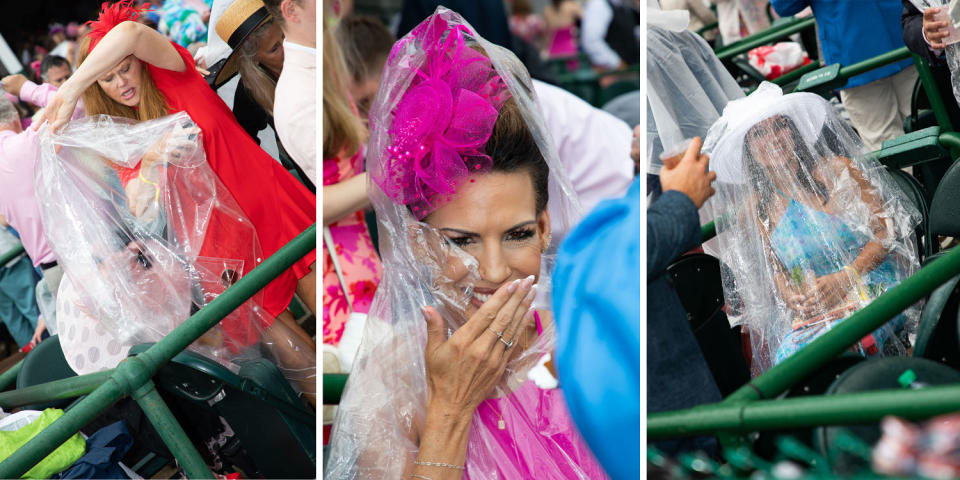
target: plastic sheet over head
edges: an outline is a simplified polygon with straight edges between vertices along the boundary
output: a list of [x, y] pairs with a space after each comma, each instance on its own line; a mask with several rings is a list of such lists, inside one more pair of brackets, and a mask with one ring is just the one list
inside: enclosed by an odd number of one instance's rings
[[[480, 38], [459, 15], [440, 6], [436, 13], [395, 44], [385, 67], [380, 87], [370, 113], [371, 137], [368, 144], [367, 167], [371, 177], [369, 192], [378, 219], [384, 274], [371, 307], [360, 349], [339, 407], [331, 438], [331, 450], [324, 467], [326, 479], [400, 478], [418, 454], [418, 436], [423, 430], [427, 399], [424, 357], [427, 330], [421, 307], [433, 305], [447, 322], [448, 335], [465, 324], [476, 307], [471, 304], [481, 273], [477, 259], [445, 238], [416, 207], [426, 206], [435, 211], [457, 195], [458, 186], [488, 174], [489, 164], [462, 175], [452, 168], [437, 176], [456, 185], [441, 197], [432, 192], [407, 187], [431, 163], [397, 162], [396, 142], [410, 137], [399, 127], [411, 124], [404, 104], [428, 82], [439, 80], [446, 84], [435, 89], [465, 98], [480, 98], [497, 108], [507, 99], [516, 103], [550, 170], [548, 184], [551, 220], [571, 228], [579, 218], [579, 207], [538, 108], [528, 73], [513, 54]], [[542, 418], [567, 415], [546, 399], [558, 396], [560, 391], [542, 389], [527, 379], [528, 371], [554, 347], [555, 330], [547, 312], [541, 315], [542, 333], [527, 331], [520, 335], [503, 377], [490, 398], [481, 404], [473, 418], [464, 479], [524, 478], [522, 463], [497, 447], [499, 440], [508, 434], [530, 450], [524, 452], [525, 462], [535, 462], [543, 478], [597, 478], [574, 452], [566, 459], [550, 458], [545, 452], [565, 448], [557, 443], [558, 424], [543, 428]], [[539, 262], [538, 297], [533, 306], [543, 313], [550, 303], [550, 278], [556, 244], [542, 254], [538, 248], [533, 254]], [[468, 147], [482, 153], [488, 135], [486, 116], [475, 116], [459, 128], [473, 132], [484, 140]], [[448, 61], [467, 51], [470, 82], [463, 82], [453, 69], [463, 68], [466, 63]], [[472, 83], [478, 80], [497, 87], [486, 91]], [[498, 415], [509, 426], [505, 432], [497, 430]], [[459, 152], [466, 160], [477, 152]], [[441, 124], [432, 116], [429, 127]]]
[[[859, 137], [820, 97], [806, 92], [783, 95], [779, 87], [766, 82], [750, 96], [730, 103], [706, 138], [703, 151], [710, 155], [710, 169], [717, 173], [716, 194], [702, 207], [702, 218], [717, 220], [717, 251], [707, 251], [721, 259], [723, 287], [731, 323], [744, 325], [750, 332], [753, 356], [752, 370], [755, 375], [778, 363], [918, 270], [918, 255], [914, 230], [922, 217], [884, 167], [866, 152]], [[861, 341], [853, 349], [863, 354], [904, 354], [908, 334], [914, 331], [920, 308], [916, 304]]]
[[649, 158], [647, 174], [658, 174], [663, 166], [660, 156], [665, 152], [671, 152], [683, 146], [683, 141], [698, 136], [703, 138], [712, 124], [719, 118], [724, 107], [729, 101], [744, 97], [743, 92], [706, 42], [697, 34], [687, 31], [675, 31], [647, 22], [647, 135]]
[[[65, 272], [57, 300], [57, 315], [62, 347], [70, 367], [82, 374], [115, 367], [134, 344], [158, 341], [224, 291], [263, 259], [255, 228], [207, 164], [200, 131], [185, 112], [167, 117], [138, 123], [102, 115], [73, 121], [57, 134], [41, 131], [41, 155], [36, 185], [45, 232]], [[236, 363], [261, 356], [258, 344], [276, 342], [277, 335], [262, 335], [274, 321], [260, 306], [262, 293], [256, 294], [189, 347], [233, 369]], [[314, 373], [293, 368], [284, 373], [295, 380]], [[302, 347], [303, 355], [313, 354]]]

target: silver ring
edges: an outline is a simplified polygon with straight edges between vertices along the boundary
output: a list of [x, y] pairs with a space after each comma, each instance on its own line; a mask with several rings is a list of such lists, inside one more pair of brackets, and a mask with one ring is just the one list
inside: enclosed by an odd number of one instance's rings
[[512, 347], [514, 343], [513, 341], [508, 342], [501, 337], [499, 337], [498, 340], [503, 343], [506, 347], [504, 348], [508, 349]]
[[488, 327], [488, 331], [489, 330], [495, 334], [498, 338], [502, 340], [503, 333], [502, 331], [500, 332], [494, 331], [492, 328]]

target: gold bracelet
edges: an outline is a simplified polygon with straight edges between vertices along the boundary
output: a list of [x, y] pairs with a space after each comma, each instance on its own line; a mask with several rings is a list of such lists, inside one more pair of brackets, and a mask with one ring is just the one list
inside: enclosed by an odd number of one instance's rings
[[460, 470], [465, 470], [465, 467], [461, 465], [457, 465], [445, 463], [414, 460], [414, 465], [448, 468]]
[[422, 475], [416, 474], [411, 474], [410, 478], [415, 478], [423, 480], [433, 480], [430, 478]]
[[155, 197], [154, 199], [157, 203], [159, 199], [159, 187], [158, 182], [152, 182], [147, 179], [143, 176], [143, 170], [141, 167], [138, 171], [138, 178], [144, 182], [151, 185], [155, 187]]
[[856, 268], [851, 265], [847, 265], [842, 268], [852, 272], [857, 282], [857, 289], [861, 299], [865, 301], [869, 299], [869, 298], [864, 287], [863, 281]]

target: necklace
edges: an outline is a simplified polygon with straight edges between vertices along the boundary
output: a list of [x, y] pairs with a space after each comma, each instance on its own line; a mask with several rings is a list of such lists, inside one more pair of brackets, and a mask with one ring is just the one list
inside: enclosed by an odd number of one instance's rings
[[498, 430], [505, 430], [506, 428], [505, 422], [503, 418], [502, 414], [499, 409], [495, 408], [490, 401], [490, 399], [486, 399], [485, 401], [491, 409], [498, 415], [499, 419], [497, 423]]

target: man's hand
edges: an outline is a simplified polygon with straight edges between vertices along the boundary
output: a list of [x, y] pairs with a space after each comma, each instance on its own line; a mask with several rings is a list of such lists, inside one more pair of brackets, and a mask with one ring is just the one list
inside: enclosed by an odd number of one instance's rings
[[923, 19], [922, 28], [924, 38], [930, 47], [936, 49], [943, 49], [947, 46], [941, 40], [950, 34], [947, 29], [947, 21], [936, 20], [936, 16], [942, 9], [938, 7], [929, 7], [923, 13]]
[[699, 137], [695, 137], [682, 158], [676, 163], [666, 162], [660, 173], [660, 180], [663, 191], [676, 190], [688, 196], [699, 209], [707, 199], [716, 192], [710, 184], [716, 179], [716, 173], [708, 171], [709, 156], [699, 154], [703, 142]]
[[22, 86], [28, 79], [22, 74], [7, 75], [2, 80], [3, 89], [7, 92], [15, 96], [19, 97]]

